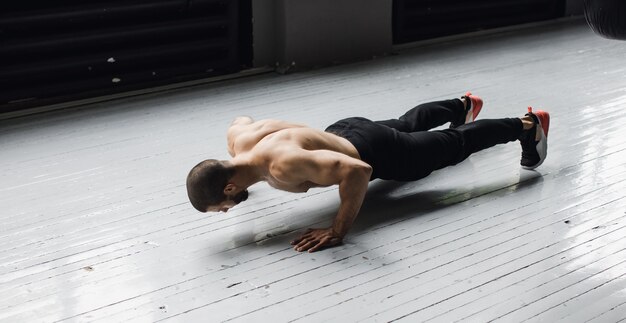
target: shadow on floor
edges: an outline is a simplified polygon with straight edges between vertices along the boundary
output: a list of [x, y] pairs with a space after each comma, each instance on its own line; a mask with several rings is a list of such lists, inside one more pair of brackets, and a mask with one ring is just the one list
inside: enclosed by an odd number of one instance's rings
[[520, 175], [519, 181], [514, 182], [498, 181], [485, 185], [471, 188], [461, 187], [451, 189], [418, 191], [398, 196], [390, 195], [411, 183], [393, 182], [382, 182], [374, 188], [372, 192], [368, 192], [368, 197], [364, 203], [357, 221], [351, 232], [357, 232], [390, 222], [396, 222], [405, 218], [419, 216], [470, 200], [488, 194], [496, 196], [503, 196], [524, 188], [537, 185], [543, 182], [543, 178], [540, 173], [534, 171]]
[[[518, 181], [513, 181], [509, 178], [496, 181], [487, 185], [475, 187], [461, 187], [453, 189], [433, 190], [426, 190], [416, 191], [424, 188], [417, 182], [407, 182], [379, 181], [371, 184], [360, 213], [353, 227], [350, 231], [351, 234], [359, 233], [369, 230], [373, 227], [394, 223], [410, 217], [422, 216], [428, 213], [454, 205], [488, 194], [495, 196], [504, 196], [521, 189], [537, 185], [543, 182], [543, 177], [539, 172], [522, 172]], [[253, 243], [265, 247], [280, 245], [289, 246], [289, 242], [307, 228], [289, 228], [278, 232], [253, 234], [252, 232], [243, 232], [232, 237], [232, 241], [236, 242], [236, 246], [230, 246], [237, 247]], [[316, 215], [316, 219], [333, 221], [337, 209]], [[313, 227], [324, 227], [319, 225], [313, 225]]]

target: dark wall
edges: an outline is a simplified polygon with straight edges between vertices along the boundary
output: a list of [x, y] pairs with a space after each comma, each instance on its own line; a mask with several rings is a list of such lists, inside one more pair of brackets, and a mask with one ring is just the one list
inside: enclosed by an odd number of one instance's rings
[[392, 52], [394, 45], [436, 37], [571, 15], [582, 14], [582, 0], [227, 0], [50, 0], [3, 2], [0, 18], [0, 113], [111, 94], [233, 73], [253, 67], [271, 67], [284, 72], [367, 59]]
[[383, 55], [391, 50], [391, 8], [392, 0], [269, 0], [253, 2], [254, 24], [254, 62], [256, 66], [276, 66], [281, 72], [371, 58], [378, 55]]
[[394, 45], [451, 35], [558, 18], [567, 15], [582, 15], [582, 0], [374, 0], [267, 0], [253, 2], [254, 27], [254, 66], [275, 66], [281, 72], [370, 58], [391, 52]]

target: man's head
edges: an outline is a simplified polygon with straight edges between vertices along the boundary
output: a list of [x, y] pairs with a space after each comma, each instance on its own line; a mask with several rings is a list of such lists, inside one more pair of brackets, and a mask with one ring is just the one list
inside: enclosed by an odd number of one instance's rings
[[235, 174], [235, 168], [230, 162], [210, 159], [203, 161], [194, 167], [188, 175], [186, 183], [188, 196], [191, 203], [198, 211], [203, 212], [213, 211], [214, 212], [221, 211], [225, 212], [230, 208], [248, 198], [248, 191], [239, 187], [232, 182], [232, 179]]

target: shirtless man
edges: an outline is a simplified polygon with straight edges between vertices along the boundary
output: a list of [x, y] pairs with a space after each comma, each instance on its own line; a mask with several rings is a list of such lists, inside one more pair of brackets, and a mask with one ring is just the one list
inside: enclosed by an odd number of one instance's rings
[[[230, 161], [206, 160], [195, 166], [187, 176], [187, 190], [191, 204], [201, 212], [226, 212], [234, 206], [247, 199], [249, 186], [264, 180], [272, 187], [289, 192], [306, 192], [313, 187], [339, 186], [340, 207], [331, 227], [308, 230], [292, 242], [295, 250], [312, 252], [340, 244], [358, 214], [370, 181], [376, 178], [401, 181], [412, 181], [425, 177], [434, 170], [459, 163], [473, 153], [495, 145], [519, 140], [522, 147], [522, 167], [533, 170], [546, 159], [549, 114], [543, 111], [532, 112], [531, 107], [524, 117], [474, 121], [483, 106], [482, 100], [468, 92], [460, 98], [423, 104], [410, 110], [398, 119], [375, 121], [357, 117], [340, 120], [323, 131], [310, 128], [304, 125], [275, 120], [255, 121], [249, 117], [239, 117], [234, 120], [227, 132], [228, 153], [233, 157]], [[452, 123], [448, 130], [427, 131], [448, 122]]]

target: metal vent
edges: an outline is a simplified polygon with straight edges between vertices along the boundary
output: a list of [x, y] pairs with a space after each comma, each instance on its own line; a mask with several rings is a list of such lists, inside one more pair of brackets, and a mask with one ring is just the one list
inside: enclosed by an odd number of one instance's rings
[[[242, 46], [252, 46], [250, 37], [240, 37], [239, 23], [241, 14], [240, 0], [119, 0], [97, 1], [57, 0], [53, 1], [12, 1], [4, 4], [0, 17], [0, 112], [14, 111], [23, 108], [125, 91], [186, 80], [201, 78], [238, 71], [242, 64], [250, 64], [240, 58]], [[246, 39], [250, 44], [242, 44], [241, 39]]]

